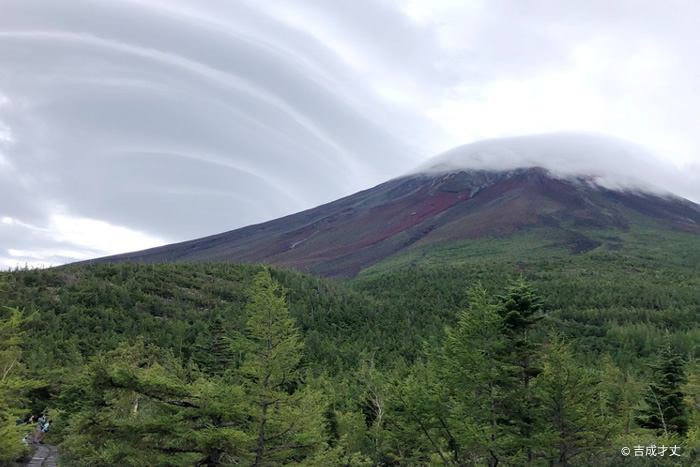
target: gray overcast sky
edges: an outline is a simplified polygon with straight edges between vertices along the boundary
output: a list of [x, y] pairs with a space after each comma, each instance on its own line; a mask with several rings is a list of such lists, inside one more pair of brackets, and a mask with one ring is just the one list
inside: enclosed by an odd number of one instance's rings
[[[636, 166], [638, 177], [700, 202], [700, 61], [700, 1], [590, 0], [407, 0], [276, 0], [254, 1], [212, 0], [0, 0], [0, 266], [56, 264], [203, 236], [278, 217], [350, 194], [411, 170], [427, 158], [461, 144], [481, 139], [553, 131], [588, 131], [608, 133], [646, 147], [656, 155], [653, 163]], [[619, 159], [610, 168], [625, 170]]]

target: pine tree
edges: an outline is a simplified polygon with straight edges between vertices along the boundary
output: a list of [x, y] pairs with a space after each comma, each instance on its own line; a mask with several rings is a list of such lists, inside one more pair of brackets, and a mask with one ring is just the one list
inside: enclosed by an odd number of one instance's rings
[[519, 464], [535, 460], [537, 443], [536, 435], [544, 429], [541, 410], [532, 389], [532, 382], [541, 371], [536, 361], [541, 349], [532, 334], [533, 327], [542, 319], [542, 299], [521, 279], [509, 287], [505, 295], [497, 297], [495, 302], [488, 297], [485, 289], [479, 285], [468, 290], [469, 309], [460, 314], [457, 328], [448, 331], [437, 372], [442, 375], [441, 379], [447, 392], [444, 398], [452, 402], [447, 421], [442, 421], [444, 435], [453, 463], [484, 462], [493, 466], [505, 463]]
[[282, 465], [294, 459], [302, 459], [311, 455], [321, 447], [323, 426], [322, 415], [324, 406], [320, 394], [302, 386], [303, 382], [300, 367], [302, 356], [302, 344], [294, 320], [288, 313], [284, 291], [266, 269], [256, 275], [252, 292], [247, 309], [250, 316], [247, 323], [246, 336], [249, 351], [241, 368], [241, 373], [245, 379], [245, 389], [250, 399], [250, 414], [255, 434], [253, 465], [258, 466]]
[[684, 371], [684, 361], [671, 348], [670, 343], [667, 343], [659, 357], [658, 361], [652, 366], [652, 380], [648, 385], [644, 395], [645, 406], [641, 411], [636, 420], [641, 427], [656, 430], [659, 435], [667, 435], [676, 433], [684, 436], [687, 432], [689, 423], [688, 408], [681, 387], [688, 381]]
[[506, 294], [499, 297], [498, 311], [503, 321], [503, 331], [508, 342], [508, 347], [511, 354], [510, 361], [515, 365], [515, 372], [511, 375], [517, 383], [512, 387], [508, 388], [510, 393], [506, 401], [506, 411], [512, 424], [516, 427], [519, 432], [528, 462], [534, 459], [534, 436], [537, 424], [539, 405], [531, 392], [531, 382], [541, 371], [535, 360], [539, 350], [539, 345], [534, 339], [532, 333], [533, 328], [543, 317], [543, 300], [522, 277], [509, 287]]
[[461, 313], [456, 328], [448, 331], [437, 372], [441, 373], [447, 392], [444, 397], [453, 402], [449, 412], [449, 424], [442, 420], [443, 430], [454, 463], [461, 464], [481, 458], [492, 466], [501, 464], [517, 452], [517, 433], [508, 422], [505, 409], [513, 388], [517, 382], [513, 378], [516, 368], [509, 360], [509, 343], [504, 335], [503, 320], [499, 314], [497, 306], [491, 303], [483, 287], [477, 286], [468, 291], [469, 309]]
[[537, 344], [532, 340], [531, 330], [534, 325], [543, 319], [543, 300], [522, 277], [509, 287], [506, 294], [499, 297], [499, 312], [503, 320], [504, 331], [509, 338], [521, 371], [520, 376], [523, 388], [527, 389], [531, 380], [539, 374], [539, 369], [532, 365], [532, 357], [537, 351]]
[[236, 356], [232, 345], [234, 340], [230, 332], [227, 331], [223, 317], [220, 314], [213, 317], [207, 332], [203, 332], [198, 335], [195, 341], [195, 346], [194, 359], [198, 366], [205, 374], [213, 376], [221, 376], [228, 370], [232, 370], [236, 362]]
[[412, 366], [409, 374], [397, 382], [396, 395], [396, 403], [393, 409], [396, 420], [394, 424], [401, 443], [410, 453], [410, 459], [414, 462], [427, 466], [432, 458], [446, 465], [450, 463], [450, 454], [443, 440], [443, 422], [448, 421], [452, 407], [447, 400], [444, 382], [439, 379], [432, 366], [419, 361]]
[[592, 464], [592, 458], [611, 438], [613, 425], [611, 421], [612, 417], [605, 416], [602, 410], [596, 410], [595, 406], [600, 393], [598, 374], [590, 369], [581, 367], [568, 346], [555, 336], [552, 341], [545, 349], [541, 358], [542, 370], [533, 383], [533, 390], [543, 410], [543, 422], [537, 429], [541, 448], [550, 465], [567, 466], [573, 461]]

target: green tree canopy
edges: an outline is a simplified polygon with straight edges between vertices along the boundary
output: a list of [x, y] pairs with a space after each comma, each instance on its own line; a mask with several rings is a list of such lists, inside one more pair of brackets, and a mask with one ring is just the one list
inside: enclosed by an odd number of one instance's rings
[[640, 412], [637, 421], [641, 427], [656, 430], [658, 434], [671, 434], [676, 433], [684, 436], [687, 432], [689, 421], [689, 411], [682, 390], [682, 385], [688, 381], [684, 371], [684, 363], [680, 356], [673, 351], [669, 342], [664, 347], [657, 360], [652, 367], [652, 381], [648, 384], [647, 389], [644, 393], [644, 400], [645, 406]]

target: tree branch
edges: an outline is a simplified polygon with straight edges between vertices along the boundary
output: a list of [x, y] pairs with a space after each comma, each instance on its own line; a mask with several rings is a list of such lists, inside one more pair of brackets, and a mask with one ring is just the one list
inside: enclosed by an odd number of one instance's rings
[[[110, 378], [110, 383], [115, 387], [125, 389], [129, 389], [133, 391], [156, 400], [166, 404], [180, 407], [193, 408], [199, 408], [201, 407], [188, 401], [176, 400], [168, 400], [161, 396], [154, 394], [141, 390], [135, 388], [131, 388], [121, 384], [115, 382], [113, 378]], [[194, 398], [194, 396], [186, 396], [190, 397]]]

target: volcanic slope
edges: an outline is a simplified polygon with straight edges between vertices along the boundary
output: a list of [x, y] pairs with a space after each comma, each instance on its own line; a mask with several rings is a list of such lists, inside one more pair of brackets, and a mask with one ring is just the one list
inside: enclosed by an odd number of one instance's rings
[[[596, 178], [589, 176], [555, 175], [541, 166], [497, 171], [456, 169], [420, 173], [395, 179], [361, 192], [315, 208], [275, 220], [203, 238], [137, 252], [103, 258], [92, 261], [200, 262], [265, 263], [331, 278], [353, 277], [370, 266], [396, 256], [419, 257], [409, 252], [420, 252], [423, 257], [432, 249], [453, 245], [482, 245], [475, 254], [481, 257], [504, 254], [498, 242], [505, 239], [514, 260], [520, 255], [577, 254], [596, 249], [620, 250], [634, 233], [678, 231], [684, 240], [695, 243], [700, 242], [700, 206], [682, 198], [639, 190], [623, 190], [607, 188], [596, 183]], [[446, 261], [458, 260], [458, 255]]]

